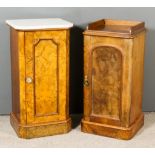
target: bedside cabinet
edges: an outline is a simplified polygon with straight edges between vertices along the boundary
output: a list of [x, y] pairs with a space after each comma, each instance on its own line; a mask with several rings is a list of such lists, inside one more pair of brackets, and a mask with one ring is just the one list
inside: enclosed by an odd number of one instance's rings
[[105, 19], [92, 23], [90, 23], [84, 33], [84, 116], [82, 120], [82, 131], [84, 132], [96, 134], [110, 137], [124, 139], [128, 139], [132, 138], [139, 129], [143, 126], [144, 122], [144, 116], [142, 112], [142, 101], [143, 79], [144, 52], [145, 32], [144, 22], [128, 21], [111, 20]]
[[11, 27], [10, 31], [11, 37], [11, 55], [12, 77], [12, 103], [11, 124], [15, 130], [18, 136], [22, 138], [32, 138], [44, 136], [47, 136], [69, 132], [71, 129], [71, 120], [69, 116], [69, 102], [68, 104], [69, 96], [69, 30], [73, 25], [73, 24], [64, 20], [55, 18], [49, 19], [35, 19], [7, 20], [6, 23]]

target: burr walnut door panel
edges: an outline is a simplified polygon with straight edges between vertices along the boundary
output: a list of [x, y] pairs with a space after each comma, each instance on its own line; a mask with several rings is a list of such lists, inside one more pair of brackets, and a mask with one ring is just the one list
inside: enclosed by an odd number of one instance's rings
[[92, 121], [100, 123], [105, 123], [110, 125], [127, 126], [129, 121], [130, 110], [131, 102], [131, 87], [130, 82], [131, 84], [132, 60], [132, 51], [133, 39], [127, 39], [107, 37], [85, 36], [84, 41], [84, 100], [84, 112], [85, 120]]
[[85, 36], [84, 41], [84, 100], [84, 110], [85, 120], [92, 121], [100, 123], [105, 123], [111, 125], [119, 125], [126, 126], [129, 121], [130, 110], [131, 102], [131, 84], [130, 86], [131, 81], [132, 61], [132, 49], [133, 39], [126, 39], [107, 37], [97, 37]]
[[65, 119], [65, 114], [66, 108], [65, 110], [66, 94], [66, 31], [39, 31], [35, 32], [25, 32], [25, 42], [26, 70], [26, 84], [27, 118], [27, 122], [30, 123], [56, 121]]
[[95, 116], [96, 115], [106, 116], [114, 118], [119, 119], [120, 113], [121, 93], [121, 87], [122, 67], [122, 57], [121, 52], [117, 49], [113, 47], [105, 46], [99, 46], [101, 47], [96, 47], [92, 52], [92, 112]]
[[122, 93], [122, 89], [123, 59], [122, 52], [118, 49], [114, 47], [110, 46], [102, 45], [98, 45], [100, 46], [96, 46], [90, 50], [88, 64], [88, 68], [89, 83], [88, 90], [90, 95], [89, 98], [91, 104], [88, 108], [90, 112], [90, 117], [91, 121], [92, 121], [110, 124], [120, 125], [121, 121], [121, 113]]

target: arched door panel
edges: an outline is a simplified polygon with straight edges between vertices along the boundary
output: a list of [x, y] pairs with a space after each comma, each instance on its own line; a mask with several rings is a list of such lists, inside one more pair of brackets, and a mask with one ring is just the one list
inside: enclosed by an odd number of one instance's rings
[[91, 83], [92, 89], [92, 114], [101, 116], [99, 115], [110, 117], [117, 119], [119, 119], [120, 115], [121, 99], [121, 92], [122, 72], [122, 56], [121, 51], [113, 47], [107, 46], [101, 46], [93, 49], [92, 54], [92, 85]]

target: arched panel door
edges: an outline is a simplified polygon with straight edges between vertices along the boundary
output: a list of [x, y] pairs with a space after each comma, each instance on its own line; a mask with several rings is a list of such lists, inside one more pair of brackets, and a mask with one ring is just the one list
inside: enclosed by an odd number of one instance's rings
[[120, 50], [114, 47], [108, 46], [101, 46], [94, 48], [92, 51], [92, 58], [91, 62], [92, 70], [91, 86], [92, 92], [92, 115], [106, 117], [118, 120], [120, 119], [121, 105], [121, 96], [122, 70], [122, 54]]

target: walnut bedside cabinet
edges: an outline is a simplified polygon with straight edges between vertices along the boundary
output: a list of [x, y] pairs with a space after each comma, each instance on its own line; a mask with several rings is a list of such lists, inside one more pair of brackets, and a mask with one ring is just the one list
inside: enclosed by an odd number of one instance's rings
[[90, 23], [84, 33], [84, 117], [82, 120], [81, 128], [83, 132], [91, 133], [121, 139], [131, 139], [136, 133], [144, 124], [144, 116], [142, 112], [142, 101], [143, 79], [144, 50], [145, 36], [145, 31], [144, 22], [129, 21], [111, 20], [102, 20], [92, 23]]
[[22, 138], [32, 138], [44, 136], [48, 136], [57, 134], [68, 133], [71, 129], [71, 120], [69, 116], [69, 107], [68, 103], [69, 97], [69, 38], [70, 34], [69, 30], [73, 25], [73, 24], [64, 20], [55, 18], [49, 19], [34, 19], [12, 20], [7, 20], [6, 23], [11, 27], [10, 31], [11, 39], [11, 53], [12, 75], [12, 103], [11, 124], [15, 130], [18, 136]]

